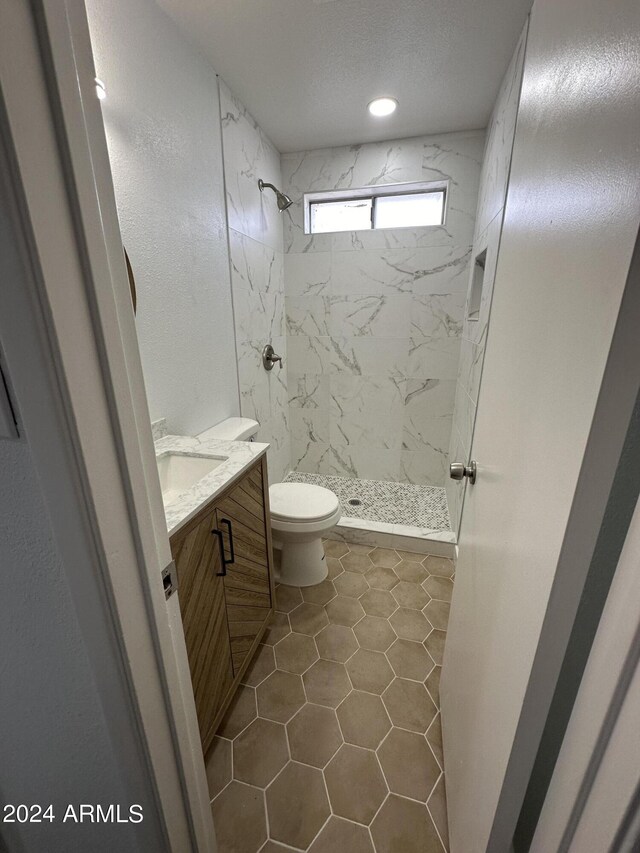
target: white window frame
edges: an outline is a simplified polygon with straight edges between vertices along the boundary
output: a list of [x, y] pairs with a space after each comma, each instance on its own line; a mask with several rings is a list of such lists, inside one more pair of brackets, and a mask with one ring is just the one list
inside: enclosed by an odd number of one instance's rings
[[[442, 223], [426, 226], [396, 226], [400, 228], [427, 228], [442, 227], [446, 224], [449, 189], [449, 181], [437, 181], [433, 182], [405, 182], [393, 184], [384, 184], [360, 188], [331, 190], [305, 193], [303, 197], [304, 219], [304, 233], [312, 235], [315, 233], [311, 231], [311, 205], [324, 202], [350, 201], [358, 199], [374, 199], [380, 197], [418, 194], [428, 192], [444, 192], [443, 211]], [[386, 228], [373, 228], [369, 230], [390, 230]], [[316, 232], [319, 233], [346, 233], [339, 231], [334, 232]]]

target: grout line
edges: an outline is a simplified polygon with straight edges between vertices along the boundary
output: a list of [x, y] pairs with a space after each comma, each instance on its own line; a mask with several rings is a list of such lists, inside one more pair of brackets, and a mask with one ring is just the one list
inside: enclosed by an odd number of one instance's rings
[[[378, 815], [390, 797], [392, 792], [388, 791], [386, 796], [381, 803], [368, 825], [369, 829], [373, 825]], [[373, 842], [373, 836], [372, 838], [372, 844]], [[386, 784], [386, 778], [385, 781]], [[384, 779], [384, 774], [383, 777]], [[375, 844], [374, 847], [375, 849]]]
[[[439, 839], [442, 845], [444, 853], [448, 853], [448, 849], [440, 833], [439, 829], [429, 806], [429, 802], [434, 795], [436, 789], [441, 780], [444, 787], [444, 772], [442, 772], [437, 781], [429, 797], [427, 798], [426, 807]], [[446, 792], [445, 794], [445, 814], [446, 812]]]

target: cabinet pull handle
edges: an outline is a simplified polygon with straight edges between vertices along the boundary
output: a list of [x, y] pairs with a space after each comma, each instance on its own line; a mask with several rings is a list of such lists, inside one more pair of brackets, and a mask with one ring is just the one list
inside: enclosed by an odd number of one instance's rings
[[232, 524], [230, 520], [225, 518], [221, 518], [221, 523], [227, 526], [229, 540], [230, 558], [226, 560], [226, 564], [231, 564], [235, 563], [235, 557], [234, 542], [233, 535]]
[[216, 576], [226, 576], [227, 572], [226, 570], [227, 562], [225, 556], [223, 534], [220, 529], [214, 528], [211, 532], [218, 537], [219, 547], [221, 557], [222, 565], [222, 569], [220, 572], [216, 572]]

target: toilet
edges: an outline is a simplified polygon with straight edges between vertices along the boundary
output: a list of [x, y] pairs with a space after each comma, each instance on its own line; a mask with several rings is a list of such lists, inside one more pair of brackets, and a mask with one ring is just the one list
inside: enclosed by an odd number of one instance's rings
[[[279, 582], [288, 585], [304, 587], [318, 584], [327, 577], [328, 571], [322, 540], [340, 520], [341, 512], [338, 497], [331, 490], [313, 484], [286, 482], [270, 485], [269, 493], [273, 547], [281, 551]], [[198, 435], [199, 440], [253, 440], [259, 429], [259, 423], [251, 419], [234, 417], [226, 420]]]
[[328, 571], [322, 540], [341, 518], [341, 510], [337, 496], [330, 490], [313, 484], [284, 482], [271, 485], [269, 491], [274, 547], [281, 549], [282, 555], [279, 581], [284, 584], [303, 587], [318, 584], [326, 578]]

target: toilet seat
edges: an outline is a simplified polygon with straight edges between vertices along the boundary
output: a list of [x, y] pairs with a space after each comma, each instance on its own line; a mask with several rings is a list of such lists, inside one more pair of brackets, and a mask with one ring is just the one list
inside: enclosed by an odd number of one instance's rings
[[269, 490], [272, 521], [293, 525], [309, 525], [314, 526], [318, 523], [327, 521], [340, 511], [340, 504], [335, 494], [328, 489], [320, 486], [304, 483], [295, 483], [285, 482], [271, 485]]

